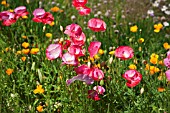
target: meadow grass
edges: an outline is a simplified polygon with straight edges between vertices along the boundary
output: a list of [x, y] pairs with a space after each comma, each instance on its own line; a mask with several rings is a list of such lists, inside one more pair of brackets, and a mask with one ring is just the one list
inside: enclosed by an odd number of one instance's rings
[[[122, 0], [109, 0], [107, 4], [100, 0], [94, 0], [88, 1], [87, 6], [92, 8], [92, 12], [86, 16], [80, 16], [75, 8], [71, 4], [71, 0], [56, 0], [54, 4], [51, 4], [52, 0], [47, 1], [47, 0], [42, 1], [42, 6], [46, 11], [51, 12], [54, 17], [55, 26], [46, 25], [32, 21], [33, 16], [32, 12], [41, 5], [38, 0], [33, 0], [28, 3], [24, 0], [16, 0], [15, 2], [11, 0], [7, 0], [10, 6], [0, 5], [0, 11], [14, 9], [19, 6], [26, 6], [29, 14], [27, 19], [19, 18], [16, 23], [9, 26], [4, 26], [0, 22], [0, 69], [0, 113], [34, 113], [38, 112], [37, 108], [39, 105], [44, 107], [42, 112], [47, 113], [101, 113], [164, 113], [170, 113], [170, 87], [165, 75], [166, 67], [161, 63], [152, 64], [150, 61], [150, 56], [154, 53], [159, 56], [158, 61], [162, 61], [166, 56], [167, 50], [162, 46], [166, 42], [170, 44], [170, 30], [169, 26], [162, 28], [159, 33], [154, 32], [154, 26], [155, 24], [164, 22], [164, 20], [154, 20], [154, 18], [146, 15], [140, 18], [136, 17], [130, 18], [131, 16], [126, 13], [127, 8], [126, 1]], [[102, 43], [101, 48], [105, 53], [92, 63], [96, 64], [100, 64], [105, 75], [103, 80], [95, 83], [91, 85], [87, 85], [80, 81], [76, 81], [69, 86], [66, 85], [66, 80], [76, 75], [73, 66], [61, 65], [62, 61], [60, 58], [51, 61], [46, 59], [46, 48], [57, 39], [70, 39], [61, 28], [65, 29], [66, 26], [75, 23], [81, 26], [83, 31], [85, 34], [87, 39], [85, 47], [87, 49], [91, 41], [99, 41]], [[122, 74], [129, 69], [129, 64], [135, 64], [138, 70], [142, 75], [142, 80], [139, 85], [133, 88], [128, 88], [126, 85], [126, 80], [122, 78]], [[120, 60], [108, 52], [113, 51], [120, 45], [126, 45], [132, 47], [134, 51], [134, 58], [127, 60]], [[100, 18], [108, 24], [105, 32], [94, 32], [87, 28], [87, 24], [88, 20], [95, 17]], [[96, 85], [100, 85], [104, 87], [106, 91], [103, 96], [101, 94], [99, 102], [88, 98], [87, 91], [91, 89]], [[23, 50], [22, 43], [27, 41], [29, 44], [29, 49], [34, 48], [39, 48], [39, 52], [36, 54], [24, 54], [19, 52]], [[159, 68], [159, 71], [153, 74], [150, 70], [146, 70], [146, 64]], [[35, 94], [34, 91], [38, 84], [40, 84], [45, 91], [41, 94]], [[64, 12], [53, 12], [49, 10], [54, 6], [58, 6]], [[132, 25], [137, 25], [138, 29], [136, 32], [131, 32], [130, 29]], [[83, 60], [88, 58], [89, 54], [88, 53], [80, 59], [82, 63], [86, 64], [88, 63]], [[6, 69], [13, 69], [12, 74], [7, 75]], [[51, 33], [52, 37], [48, 38], [45, 33]], [[144, 39], [144, 43], [139, 43], [140, 38]], [[105, 15], [106, 10], [110, 10], [109, 15]], [[22, 57], [26, 57], [26, 61], [23, 61]], [[75, 18], [71, 18], [74, 14]]]

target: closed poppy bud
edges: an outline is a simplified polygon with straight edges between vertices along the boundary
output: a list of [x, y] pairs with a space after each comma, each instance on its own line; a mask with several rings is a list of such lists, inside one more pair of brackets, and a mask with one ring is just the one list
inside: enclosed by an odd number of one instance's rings
[[106, 23], [102, 20], [97, 18], [93, 18], [88, 21], [88, 26], [92, 31], [96, 32], [105, 31], [106, 29]]

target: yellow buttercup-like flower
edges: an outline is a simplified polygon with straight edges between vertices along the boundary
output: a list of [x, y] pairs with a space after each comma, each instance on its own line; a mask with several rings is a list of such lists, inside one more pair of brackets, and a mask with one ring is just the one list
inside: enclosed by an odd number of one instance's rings
[[9, 75], [11, 75], [13, 73], [13, 69], [9, 68], [6, 70], [6, 74]]
[[166, 50], [169, 49], [170, 49], [170, 46], [166, 41], [163, 45], [163, 46]]
[[39, 93], [40, 94], [44, 93], [44, 88], [43, 90], [42, 85], [37, 85], [36, 89], [33, 91], [35, 95], [36, 94]]
[[136, 65], [132, 64], [131, 63], [128, 67], [130, 68], [128, 69], [137, 69]]
[[133, 25], [135, 26], [130, 27], [130, 31], [133, 32], [137, 32], [138, 28], [137, 25]]
[[50, 33], [46, 33], [46, 37], [49, 38], [53, 37], [52, 36], [52, 34]]
[[26, 48], [25, 49], [29, 47], [29, 43], [25, 42], [23, 42], [22, 45], [22, 47]]
[[43, 112], [43, 106], [40, 105], [36, 108], [38, 112]]
[[139, 43], [143, 43], [144, 42], [144, 38], [140, 38], [138, 41]]
[[51, 8], [51, 11], [54, 12], [58, 12], [60, 9], [61, 8], [54, 6], [56, 7]]
[[160, 23], [156, 24], [154, 26], [154, 29], [155, 27], [154, 32], [160, 32], [160, 31], [163, 27], [164, 26]]
[[32, 48], [30, 52], [32, 54], [37, 54], [39, 52], [39, 48]]

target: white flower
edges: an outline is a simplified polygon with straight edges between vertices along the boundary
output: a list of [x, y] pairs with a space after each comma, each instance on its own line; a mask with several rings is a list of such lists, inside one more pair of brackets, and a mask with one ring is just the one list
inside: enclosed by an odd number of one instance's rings
[[164, 13], [168, 15], [170, 15], [170, 11], [168, 10], [167, 9]]
[[151, 5], [154, 7], [158, 7], [159, 5], [160, 4], [156, 1]]
[[169, 26], [169, 23], [167, 22], [163, 22], [163, 24], [165, 27]]
[[165, 11], [169, 8], [168, 7], [164, 5], [161, 9], [161, 11]]
[[148, 10], [147, 13], [148, 15], [153, 16], [154, 16], [154, 11], [152, 10]]

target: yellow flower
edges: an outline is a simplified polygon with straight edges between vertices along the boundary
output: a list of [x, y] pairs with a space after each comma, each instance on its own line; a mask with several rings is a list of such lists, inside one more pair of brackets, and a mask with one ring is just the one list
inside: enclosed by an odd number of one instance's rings
[[150, 62], [153, 64], [157, 64], [158, 63], [158, 59], [153, 57], [151, 57]]
[[30, 51], [30, 49], [22, 49], [22, 53], [24, 54], [28, 54]]
[[158, 87], [157, 91], [158, 89], [158, 92], [164, 92], [165, 90], [166, 89], [162, 87]]
[[100, 48], [98, 52], [100, 55], [104, 54], [104, 51], [101, 49]]
[[28, 37], [26, 36], [22, 36], [23, 39], [26, 39]]
[[164, 64], [162, 60], [158, 62], [158, 64], [164, 66]]
[[22, 16], [23, 19], [27, 19], [29, 17], [25, 15], [26, 16]]
[[142, 51], [142, 47], [138, 47], [140, 48], [137, 50]]
[[9, 68], [6, 70], [6, 74], [9, 75], [11, 75], [13, 73], [13, 69]]
[[114, 55], [115, 51], [110, 51], [109, 53], [110, 55]]
[[145, 70], [149, 70], [150, 69], [150, 65], [148, 64], [146, 64]]
[[155, 67], [154, 68], [154, 72], [156, 73], [160, 71], [159, 68]]
[[21, 57], [21, 60], [24, 61], [26, 60], [26, 57]]
[[8, 3], [4, 0], [0, 3], [5, 6], [5, 5]]
[[10, 49], [11, 51], [11, 48], [7, 48], [9, 47], [5, 48], [5, 49], [7, 53]]
[[53, 37], [52, 36], [52, 34], [50, 33], [46, 33], [46, 37], [49, 38]]
[[32, 48], [30, 52], [32, 54], [37, 54], [39, 52], [39, 48]]
[[33, 91], [35, 95], [36, 94], [39, 93], [40, 94], [44, 93], [44, 88], [43, 90], [42, 85], [37, 85], [36, 89]]
[[131, 63], [128, 67], [130, 68], [128, 69], [137, 69], [136, 65], [132, 64]]
[[16, 55], [17, 54], [18, 55], [22, 53], [21, 51], [17, 51]]
[[60, 10], [58, 6], [57, 8], [56, 6], [50, 9], [52, 10], [50, 11], [54, 12], [58, 12]]
[[55, 22], [54, 24], [54, 21], [49, 24], [50, 26], [54, 26]]
[[11, 9], [8, 11], [11, 12], [11, 13], [15, 11]]
[[153, 58], [157, 58], [158, 60], [159, 56], [160, 55], [153, 53], [152, 53], [150, 57]]
[[23, 42], [22, 45], [22, 47], [26, 48], [25, 49], [29, 47], [29, 43], [25, 42]]
[[43, 112], [43, 106], [40, 105], [36, 108], [38, 112]]
[[130, 31], [133, 32], [137, 32], [138, 28], [136, 24], [135, 26], [130, 27]]
[[138, 41], [139, 43], [143, 43], [144, 42], [144, 38], [140, 38]]
[[164, 26], [160, 23], [156, 24], [154, 26], [154, 29], [155, 27], [154, 32], [159, 32], [163, 27]]
[[100, 59], [100, 57], [96, 54], [95, 56], [94, 54], [94, 59]]
[[166, 50], [169, 49], [170, 49], [170, 46], [166, 41], [163, 45], [163, 46]]

